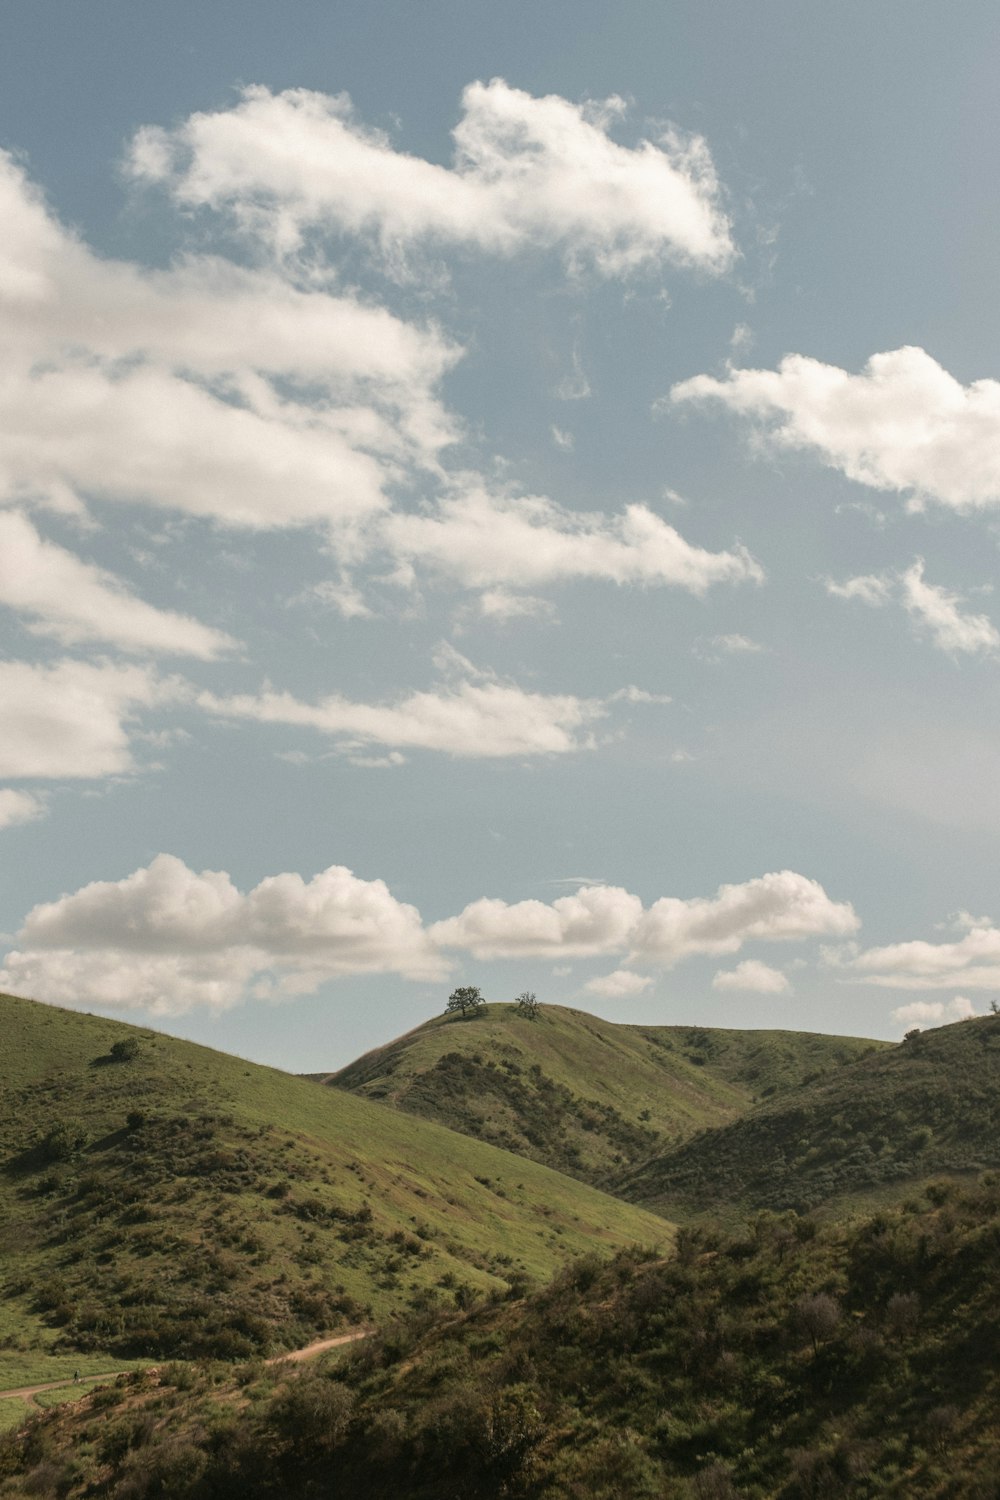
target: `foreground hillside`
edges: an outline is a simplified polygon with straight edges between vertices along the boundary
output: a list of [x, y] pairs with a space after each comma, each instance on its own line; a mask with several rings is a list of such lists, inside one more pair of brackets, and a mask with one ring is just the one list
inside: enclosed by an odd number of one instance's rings
[[549, 1288], [521, 1302], [483, 1305], [374, 1338], [327, 1367], [188, 1371], [133, 1378], [0, 1443], [0, 1494], [104, 1495], [116, 1500], [296, 1500], [334, 1494], [389, 1500], [790, 1500], [841, 1496], [872, 1500], [992, 1500], [1000, 1490], [1000, 1337], [994, 1282], [1000, 1238], [1000, 1187], [994, 1175], [966, 1194], [945, 1183], [900, 1210], [848, 1227], [765, 1213], [737, 1238], [684, 1229], [671, 1260], [625, 1252], [610, 1264], [586, 1258], [560, 1274]]
[[566, 1007], [544, 1006], [535, 1021], [520, 1016], [513, 1005], [490, 1005], [485, 1014], [468, 1019], [440, 1016], [323, 1080], [329, 1084], [434, 1120], [601, 1186], [620, 1178], [624, 1169], [705, 1128], [734, 1120], [761, 1098], [777, 1096], [806, 1079], [824, 1076], [886, 1045], [865, 1040], [798, 1033], [620, 1025]]
[[321, 1332], [367, 1317], [466, 1298], [546, 1278], [569, 1257], [595, 1245], [607, 1253], [633, 1242], [666, 1245], [672, 1233], [668, 1224], [541, 1167], [383, 1106], [166, 1036], [20, 999], [0, 997], [0, 1342], [8, 1385], [18, 1384], [19, 1361], [33, 1349], [110, 1350], [119, 1355], [240, 1357], [306, 1342]]
[[1000, 1017], [991, 1015], [915, 1034], [899, 1046], [871, 1053], [848, 1066], [787, 1092], [726, 1125], [704, 1131], [622, 1176], [616, 1188], [632, 1201], [710, 1214], [765, 1208], [810, 1210], [819, 1206], [897, 1195], [935, 1174], [962, 1174], [1000, 1165]]

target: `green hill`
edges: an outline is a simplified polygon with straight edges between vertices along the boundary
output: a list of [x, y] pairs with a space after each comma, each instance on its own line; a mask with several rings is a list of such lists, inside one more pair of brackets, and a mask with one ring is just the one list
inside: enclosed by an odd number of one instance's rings
[[336, 1088], [394, 1105], [601, 1186], [620, 1179], [624, 1170], [703, 1129], [736, 1119], [762, 1097], [777, 1098], [806, 1079], [822, 1077], [885, 1045], [860, 1039], [799, 1033], [621, 1025], [569, 1008], [545, 1005], [536, 1021], [521, 1017], [513, 1005], [491, 1005], [485, 1014], [469, 1019], [440, 1016], [331, 1075], [317, 1075]]
[[671, 1226], [549, 1170], [384, 1106], [167, 1036], [21, 999], [0, 996], [0, 1377], [11, 1387], [44, 1350], [112, 1351], [119, 1356], [246, 1355], [305, 1343], [319, 1332], [367, 1317], [426, 1307], [547, 1277], [570, 1256], [595, 1246], [609, 1253], [630, 1242], [668, 1244]]
[[918, 1033], [902, 1044], [864, 1056], [848, 1066], [778, 1096], [725, 1126], [708, 1129], [623, 1175], [615, 1186], [628, 1199], [681, 1212], [741, 1213], [760, 1207], [806, 1211], [822, 1204], [846, 1207], [874, 1199], [889, 1201], [930, 1176], [967, 1173], [1000, 1165], [1000, 1017], [989, 1016]]
[[129, 1379], [0, 1442], [0, 1495], [108, 1496], [123, 1500], [300, 1500], [319, 1495], [365, 1496], [365, 1500], [769, 1500], [989, 1500], [1000, 1492], [1000, 1346], [994, 1268], [1000, 1236], [1000, 1187], [995, 1174], [968, 1193], [938, 1186], [922, 1201], [859, 1224], [822, 1226], [794, 1215], [761, 1215], [737, 1237], [684, 1229], [670, 1260], [627, 1251], [607, 1264], [588, 1257], [563, 1271], [548, 1288], [522, 1301], [488, 1305], [402, 1327], [355, 1347], [348, 1358], [297, 1368], [186, 1371]]

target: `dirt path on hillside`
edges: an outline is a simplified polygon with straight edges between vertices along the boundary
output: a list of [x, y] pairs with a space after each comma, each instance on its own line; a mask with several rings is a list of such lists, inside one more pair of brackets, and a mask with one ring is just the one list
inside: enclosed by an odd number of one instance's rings
[[[106, 1381], [134, 1372], [117, 1370], [101, 1374], [81, 1376], [78, 1381], [71, 1378], [40, 1384], [0, 1390], [0, 1399], [22, 1398], [35, 1406], [34, 1396], [56, 1389], [76, 1386], [80, 1388], [81, 1397], [88, 1393], [87, 1388], [95, 1382]], [[265, 1363], [270, 1366], [286, 1362], [297, 1363], [306, 1361], [328, 1350], [355, 1342], [370, 1336], [374, 1329], [366, 1327], [348, 1331], [269, 1358]]]
[[370, 1336], [374, 1331], [371, 1327], [365, 1327], [316, 1341], [304, 1347], [269, 1358], [266, 1362], [270, 1366], [284, 1362], [303, 1362], [333, 1348], [355, 1342]]
[[71, 1378], [37, 1385], [0, 1390], [0, 1399], [23, 1398], [32, 1401], [35, 1396], [48, 1391], [65, 1387], [79, 1386], [82, 1395], [87, 1393], [85, 1387], [93, 1382], [108, 1380], [129, 1372], [119, 1371], [113, 1371], [102, 1374], [82, 1376], [77, 1381]]

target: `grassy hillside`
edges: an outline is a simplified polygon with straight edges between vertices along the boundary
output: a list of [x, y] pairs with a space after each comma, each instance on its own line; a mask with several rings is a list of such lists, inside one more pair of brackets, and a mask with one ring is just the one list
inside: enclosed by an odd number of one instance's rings
[[779, 1096], [729, 1124], [703, 1132], [621, 1177], [618, 1189], [633, 1201], [716, 1214], [727, 1206], [740, 1212], [759, 1207], [809, 1210], [817, 1206], [901, 1195], [913, 1183], [938, 1174], [962, 1174], [1000, 1165], [1000, 1017], [989, 1016], [923, 1032], [900, 1045], [865, 1056], [849, 1066]]
[[442, 1123], [600, 1186], [618, 1178], [624, 1169], [706, 1127], [733, 1120], [759, 1098], [778, 1097], [807, 1078], [821, 1077], [884, 1045], [864, 1040], [787, 1032], [762, 1032], [682, 1027], [647, 1027], [615, 1024], [569, 1008], [545, 1006], [536, 1021], [519, 1016], [514, 1005], [493, 1005], [484, 1014], [467, 1020], [440, 1016], [325, 1079], [332, 1085]]
[[182, 1372], [125, 1382], [0, 1442], [0, 1495], [108, 1496], [115, 1500], [298, 1500], [331, 1493], [380, 1500], [815, 1500], [992, 1500], [1000, 1490], [1000, 1344], [994, 1272], [1000, 1240], [1000, 1187], [995, 1174], [967, 1194], [936, 1187], [923, 1201], [861, 1224], [823, 1227], [793, 1215], [761, 1215], [737, 1238], [683, 1230], [670, 1261], [627, 1252], [608, 1264], [585, 1258], [526, 1301], [480, 1306], [373, 1339], [333, 1365], [264, 1370]]
[[529, 1162], [374, 1103], [159, 1034], [11, 997], [0, 997], [0, 1376], [6, 1387], [36, 1377], [39, 1350], [115, 1351], [116, 1356], [216, 1354], [232, 1358], [306, 1342], [321, 1331], [366, 1317], [447, 1302], [549, 1276], [567, 1257], [595, 1245], [609, 1252], [632, 1241], [666, 1244], [672, 1232], [666, 1223]]

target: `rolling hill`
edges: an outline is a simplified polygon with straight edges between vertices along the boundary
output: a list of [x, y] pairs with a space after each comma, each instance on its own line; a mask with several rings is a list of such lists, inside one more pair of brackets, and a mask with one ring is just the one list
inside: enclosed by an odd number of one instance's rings
[[595, 1247], [609, 1253], [630, 1242], [667, 1245], [672, 1229], [659, 1217], [637, 1210], [529, 1161], [370, 1101], [157, 1033], [21, 999], [0, 996], [0, 1362], [11, 1386], [43, 1350], [114, 1351], [117, 1356], [244, 1356], [307, 1342], [318, 1332], [368, 1317], [461, 1302], [478, 1293], [506, 1292], [550, 1275], [570, 1256]]
[[799, 1033], [618, 1025], [570, 1008], [545, 1005], [536, 1021], [521, 1017], [514, 1006], [491, 1004], [486, 1013], [467, 1020], [441, 1015], [331, 1075], [313, 1075], [332, 1086], [434, 1120], [597, 1185], [628, 1182], [627, 1170], [702, 1130], [735, 1120], [761, 1099], [779, 1098], [805, 1080], [826, 1077], [887, 1045], [866, 1040]]
[[778, 1095], [728, 1124], [708, 1129], [621, 1175], [614, 1188], [630, 1200], [680, 1213], [741, 1214], [760, 1208], [810, 1210], [825, 1204], [828, 1210], [895, 1198], [932, 1176], [968, 1174], [1000, 1165], [1000, 1016], [986, 1016], [915, 1034], [900, 1045], [872, 1052], [847, 1066]]

